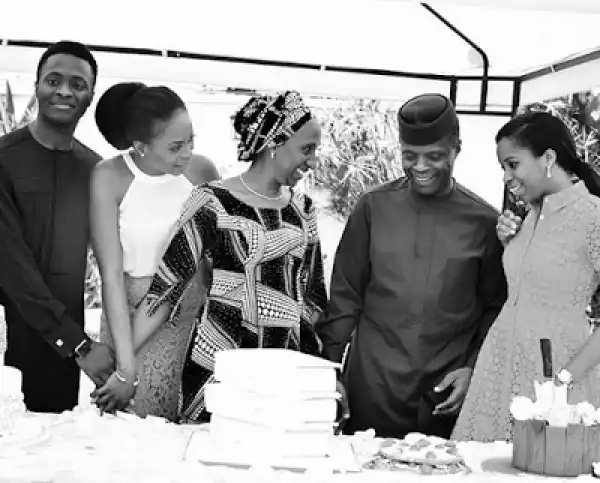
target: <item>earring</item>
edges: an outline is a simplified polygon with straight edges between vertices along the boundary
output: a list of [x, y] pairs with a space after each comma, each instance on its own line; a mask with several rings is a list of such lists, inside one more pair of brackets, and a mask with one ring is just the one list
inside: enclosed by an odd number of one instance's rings
[[551, 177], [552, 179], [551, 166], [552, 165], [547, 165], [546, 176], [546, 177], [550, 179]]
[[275, 155], [274, 150], [270, 150], [270, 158], [272, 161], [275, 157]]

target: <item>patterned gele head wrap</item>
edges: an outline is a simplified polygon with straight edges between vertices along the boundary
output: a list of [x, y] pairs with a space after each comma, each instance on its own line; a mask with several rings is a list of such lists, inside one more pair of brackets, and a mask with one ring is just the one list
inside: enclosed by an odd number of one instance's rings
[[312, 118], [311, 110], [306, 106], [298, 93], [294, 91], [288, 91], [277, 96], [267, 96], [253, 97], [238, 112], [235, 117], [234, 128], [240, 138], [238, 146], [238, 160], [243, 161], [251, 161], [267, 148], [274, 148], [282, 145], [291, 137], [307, 122]]

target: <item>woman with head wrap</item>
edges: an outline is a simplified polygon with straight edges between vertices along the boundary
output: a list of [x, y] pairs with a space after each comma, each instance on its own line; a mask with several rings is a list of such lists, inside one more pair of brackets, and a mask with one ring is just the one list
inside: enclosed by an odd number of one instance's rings
[[182, 418], [186, 420], [206, 420], [204, 389], [213, 379], [214, 355], [216, 351], [240, 348], [287, 348], [313, 354], [319, 354], [320, 346], [314, 330], [314, 322], [326, 304], [326, 296], [315, 208], [311, 198], [293, 188], [308, 169], [315, 168], [321, 136], [320, 127], [297, 93], [288, 92], [274, 97], [266, 96], [252, 98], [235, 116], [234, 126], [241, 139], [239, 145], [239, 159], [251, 165], [242, 175], [196, 188], [185, 206], [175, 234], [163, 257], [146, 298], [139, 308], [134, 319], [134, 345], [139, 348], [166, 319], [176, 327], [183, 292], [206, 260], [212, 265], [212, 278], [205, 312], [193, 335], [182, 379]]

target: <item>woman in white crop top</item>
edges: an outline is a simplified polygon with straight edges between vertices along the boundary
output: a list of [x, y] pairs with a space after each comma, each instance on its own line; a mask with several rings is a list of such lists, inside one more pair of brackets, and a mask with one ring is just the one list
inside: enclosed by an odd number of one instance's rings
[[195, 185], [219, 178], [216, 168], [207, 158], [193, 154], [193, 129], [191, 120], [183, 102], [176, 93], [166, 87], [148, 87], [140, 83], [119, 83], [107, 90], [101, 98], [96, 109], [96, 121], [99, 129], [108, 142], [124, 153], [98, 164], [92, 176], [91, 187], [91, 235], [102, 278], [103, 314], [100, 338], [115, 348], [117, 366], [111, 378], [104, 387], [97, 389], [92, 396], [102, 410], [126, 409], [133, 397], [133, 409], [141, 416], [152, 415], [175, 419], [177, 414], [181, 374], [195, 318], [203, 304], [203, 294], [192, 288], [181, 309], [181, 319], [184, 323], [176, 327], [165, 325], [136, 355], [132, 347], [131, 313], [146, 293], [171, 236], [182, 207]]

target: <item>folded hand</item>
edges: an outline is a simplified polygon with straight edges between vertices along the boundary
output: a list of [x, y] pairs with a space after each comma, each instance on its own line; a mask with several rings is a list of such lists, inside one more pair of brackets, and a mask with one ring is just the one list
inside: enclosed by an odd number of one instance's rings
[[339, 403], [341, 408], [341, 420], [347, 420], [350, 416], [350, 412], [349, 407], [346, 390], [341, 382], [337, 380], [336, 390], [340, 395]]
[[93, 403], [95, 403], [102, 412], [112, 413], [118, 410], [124, 410], [133, 404], [133, 398], [135, 395], [137, 387], [137, 379], [131, 378], [126, 378], [125, 382], [115, 371], [103, 386], [93, 391], [90, 395]]
[[505, 210], [498, 218], [498, 221], [496, 227], [498, 239], [505, 245], [517, 234], [521, 227], [522, 219], [509, 210]]
[[433, 412], [434, 415], [453, 415], [458, 413], [463, 403], [469, 386], [472, 373], [472, 369], [468, 367], [463, 367], [447, 374], [439, 385], [434, 390], [439, 393], [447, 389], [449, 386], [453, 388], [447, 399], [436, 406]]
[[94, 383], [98, 387], [105, 384], [114, 370], [115, 362], [114, 352], [111, 347], [103, 343], [93, 342], [91, 347], [91, 351], [84, 357], [75, 359], [80, 368]]

